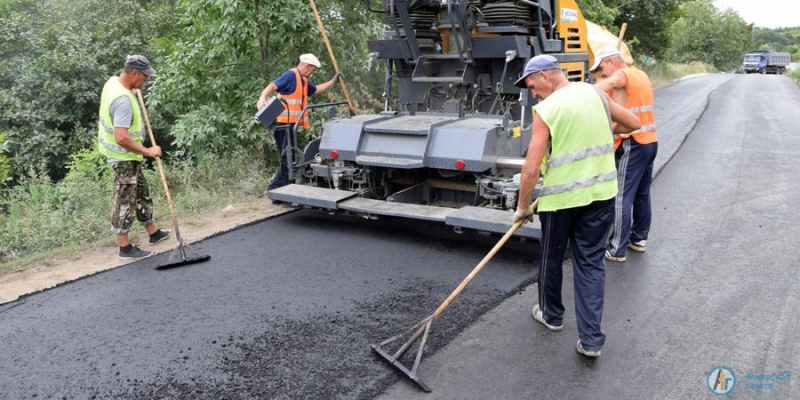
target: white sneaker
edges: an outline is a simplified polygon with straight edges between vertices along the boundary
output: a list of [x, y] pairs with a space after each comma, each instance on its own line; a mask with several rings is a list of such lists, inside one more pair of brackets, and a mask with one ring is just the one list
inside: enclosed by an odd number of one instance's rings
[[601, 354], [601, 350], [591, 351], [584, 349], [579, 339], [576, 346], [576, 348], [578, 353], [579, 353], [587, 357], [590, 357], [595, 358], [600, 356]]
[[641, 240], [639, 241], [632, 241], [628, 244], [628, 248], [632, 250], [640, 253], [644, 253], [646, 250], [646, 240]]
[[542, 310], [538, 304], [535, 304], [532, 310], [532, 314], [534, 319], [542, 324], [550, 330], [556, 332], [560, 332], [563, 328], [563, 324], [557, 326], [549, 324], [544, 319]]
[[614, 256], [607, 250], [606, 249], [605, 255], [605, 259], [609, 261], [622, 263], [626, 261], [626, 257], [618, 257]]

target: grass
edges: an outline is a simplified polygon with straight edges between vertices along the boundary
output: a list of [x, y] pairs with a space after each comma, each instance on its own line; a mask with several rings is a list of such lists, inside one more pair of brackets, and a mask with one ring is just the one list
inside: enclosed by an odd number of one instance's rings
[[[99, 154], [88, 150], [74, 156], [66, 178], [54, 184], [45, 176], [30, 176], [12, 188], [0, 193], [0, 270], [12, 269], [50, 257], [74, 255], [84, 249], [96, 246], [114, 245], [115, 237], [110, 228], [110, 220], [113, 173]], [[242, 152], [223, 157], [201, 156], [194, 160], [176, 161], [164, 166], [176, 212], [181, 220], [191, 220], [204, 213], [232, 204], [255, 199], [262, 195], [271, 174], [264, 166], [264, 162], [249, 154]], [[169, 212], [161, 181], [154, 165], [144, 170], [155, 205], [155, 219], [161, 226], [170, 225]], [[135, 235], [145, 230], [136, 222], [131, 235]]]
[[794, 70], [796, 71], [791, 71], [787, 72], [787, 76], [791, 77], [793, 79], [799, 83], [800, 83], [800, 70]]
[[647, 65], [642, 64], [641, 69], [645, 71], [648, 75], [654, 88], [667, 85], [683, 77], [688, 75], [717, 72], [714, 67], [704, 63], [698, 62], [694, 62], [686, 64], [656, 63], [657, 64]]

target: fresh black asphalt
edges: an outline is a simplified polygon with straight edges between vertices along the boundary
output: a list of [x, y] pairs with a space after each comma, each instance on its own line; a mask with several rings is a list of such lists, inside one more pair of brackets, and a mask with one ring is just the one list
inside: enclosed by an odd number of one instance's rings
[[[369, 346], [428, 316], [493, 245], [497, 238], [455, 233], [445, 226], [394, 219], [372, 221], [351, 217], [334, 217], [311, 211], [298, 211], [196, 244], [191, 252], [213, 255], [211, 262], [160, 272], [152, 268], [168, 258], [164, 255], [110, 271], [28, 297], [0, 308], [0, 398], [176, 398], [240, 399], [253, 398], [370, 398], [398, 378], [372, 354]], [[439, 321], [430, 343], [433, 351], [487, 310], [520, 290], [534, 275], [538, 251], [534, 243], [513, 242], [504, 250]]]
[[[432, 312], [494, 244], [497, 238], [470, 234], [458, 235], [445, 226], [395, 219], [369, 220], [298, 211], [201, 242], [191, 251], [212, 256], [211, 262], [167, 271], [153, 271], [166, 255], [96, 275], [0, 307], [0, 398], [197, 398], [201, 399], [298, 398], [369, 398], [382, 393], [395, 398], [424, 397], [371, 353], [369, 346], [410, 326]], [[712, 90], [710, 106], [678, 153], [655, 182], [656, 211], [651, 248], [644, 257], [633, 256], [624, 267], [610, 267], [605, 327], [609, 338], [601, 361], [590, 365], [574, 353], [574, 323], [557, 337], [539, 331], [529, 317], [538, 252], [536, 243], [509, 243], [435, 325], [422, 368], [435, 392], [430, 398], [612, 398], [613, 394], [665, 398], [706, 396], [693, 390], [714, 361], [760, 370], [797, 369], [799, 320], [789, 310], [799, 308], [798, 257], [788, 249], [797, 248], [798, 222], [792, 207], [800, 197], [794, 171], [798, 171], [798, 105], [800, 90], [784, 77], [708, 75], [657, 91], [657, 118], [668, 126], [659, 134], [676, 150], [703, 109]], [[698, 106], [685, 108], [682, 96]]]

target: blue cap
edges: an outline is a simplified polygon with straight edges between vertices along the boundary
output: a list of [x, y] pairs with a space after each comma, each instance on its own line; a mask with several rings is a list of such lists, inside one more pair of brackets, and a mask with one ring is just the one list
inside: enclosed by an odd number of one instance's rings
[[555, 57], [548, 55], [538, 55], [538, 56], [531, 58], [526, 65], [523, 75], [515, 82], [515, 86], [521, 88], [526, 88], [525, 79], [531, 74], [543, 71], [558, 69], [560, 69], [557, 59]]

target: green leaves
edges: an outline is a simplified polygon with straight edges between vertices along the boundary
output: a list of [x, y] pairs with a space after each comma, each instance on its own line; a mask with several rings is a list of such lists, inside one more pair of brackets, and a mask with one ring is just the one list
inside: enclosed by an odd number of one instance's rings
[[700, 61], [710, 64], [721, 70], [730, 70], [741, 64], [743, 54], [752, 47], [752, 25], [747, 23], [735, 12], [729, 9], [720, 12], [711, 0], [699, 0], [684, 4], [681, 8], [682, 15], [670, 29], [674, 43], [669, 52], [670, 61], [683, 62]]

